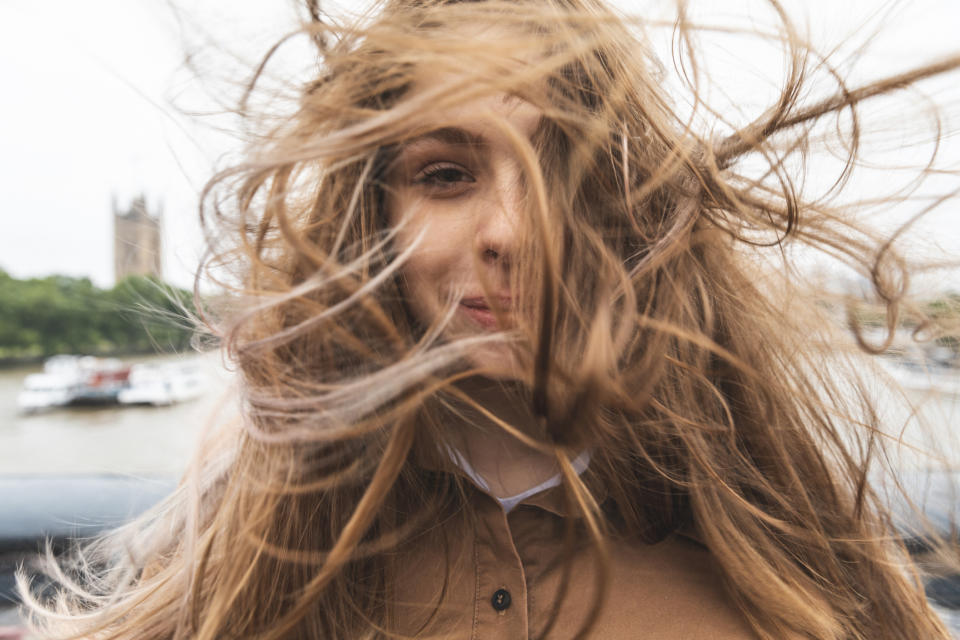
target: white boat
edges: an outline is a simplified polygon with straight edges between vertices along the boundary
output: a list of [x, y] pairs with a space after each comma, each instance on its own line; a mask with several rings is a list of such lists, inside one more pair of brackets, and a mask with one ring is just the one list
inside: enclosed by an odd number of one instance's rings
[[117, 394], [122, 387], [126, 385], [130, 368], [115, 358], [99, 358], [91, 356], [57, 355], [45, 361], [42, 373], [29, 374], [25, 380], [17, 401], [20, 409], [26, 411], [33, 411], [72, 404], [90, 404], [115, 402]]
[[88, 356], [59, 355], [46, 360], [42, 373], [29, 374], [25, 379], [17, 402], [22, 411], [34, 411], [76, 404], [137, 404], [166, 405], [191, 399], [201, 395], [206, 386], [206, 378], [197, 363], [159, 363], [127, 365], [114, 358], [105, 359]]
[[134, 364], [131, 368], [127, 386], [119, 391], [117, 401], [122, 404], [136, 404], [167, 405], [192, 399], [202, 394], [207, 385], [206, 377], [197, 364], [193, 363]]
[[945, 394], [960, 395], [960, 369], [932, 362], [911, 360], [900, 358], [880, 358], [878, 361], [884, 371], [889, 375], [892, 380], [905, 389], [924, 391], [933, 391]]
[[71, 403], [79, 392], [81, 386], [75, 377], [44, 373], [35, 373], [28, 375], [24, 381], [22, 389], [17, 398], [18, 407], [24, 411], [34, 411], [49, 408], [63, 406]]

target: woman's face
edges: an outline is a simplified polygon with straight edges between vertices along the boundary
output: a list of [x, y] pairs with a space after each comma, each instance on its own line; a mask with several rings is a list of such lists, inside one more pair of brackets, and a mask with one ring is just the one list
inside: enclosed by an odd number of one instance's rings
[[[441, 320], [452, 307], [454, 313], [444, 333], [448, 337], [464, 337], [511, 327], [514, 311], [523, 303], [522, 292], [511, 290], [510, 268], [517, 262], [517, 243], [524, 199], [523, 172], [510, 132], [530, 139], [541, 120], [541, 112], [528, 102], [506, 95], [475, 100], [448, 111], [438, 121], [443, 125], [403, 143], [389, 173], [387, 206], [391, 225], [400, 227], [397, 240], [399, 251], [416, 246], [402, 270], [410, 309], [422, 324], [428, 327]], [[471, 359], [489, 375], [507, 376], [511, 361], [502, 348], [480, 349]]]

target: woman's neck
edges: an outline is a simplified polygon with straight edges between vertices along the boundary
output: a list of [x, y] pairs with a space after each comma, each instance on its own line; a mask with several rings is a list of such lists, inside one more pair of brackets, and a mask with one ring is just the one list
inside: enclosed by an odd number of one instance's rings
[[[555, 460], [551, 455], [526, 445], [477, 409], [463, 403], [450, 411], [449, 430], [452, 445], [465, 457], [476, 473], [482, 477], [495, 497], [510, 497], [546, 481], [560, 471]], [[538, 421], [516, 387], [510, 383], [473, 376], [458, 384], [458, 388], [491, 414], [523, 434], [536, 437], [539, 430]]]

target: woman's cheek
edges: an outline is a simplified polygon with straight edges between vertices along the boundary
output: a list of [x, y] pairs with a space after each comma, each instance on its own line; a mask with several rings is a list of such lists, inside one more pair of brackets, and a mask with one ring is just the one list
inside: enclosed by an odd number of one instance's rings
[[471, 255], [474, 245], [469, 213], [470, 209], [461, 202], [434, 202], [404, 194], [392, 202], [391, 223], [401, 225], [396, 239], [398, 254], [413, 247], [402, 269], [408, 305], [420, 322], [428, 326], [445, 313], [447, 304], [462, 296], [475, 280]]
[[451, 294], [452, 283], [446, 279], [452, 268], [443, 252], [437, 246], [429, 246], [430, 236], [426, 236], [404, 266], [403, 271], [408, 303], [420, 322], [429, 325], [441, 314], [447, 297]]
[[419, 261], [412, 257], [403, 270], [407, 301], [411, 309], [419, 321], [425, 325], [429, 325], [434, 314], [433, 309], [434, 305], [431, 300], [431, 286]]

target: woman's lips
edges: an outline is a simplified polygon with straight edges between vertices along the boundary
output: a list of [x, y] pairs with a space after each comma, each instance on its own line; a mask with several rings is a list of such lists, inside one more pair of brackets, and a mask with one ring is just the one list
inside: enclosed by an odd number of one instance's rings
[[[478, 324], [486, 329], [494, 329], [498, 328], [497, 318], [494, 312], [491, 308], [487, 298], [483, 297], [462, 298], [460, 305], [463, 312]], [[511, 299], [506, 297], [497, 299], [497, 310], [503, 314], [509, 313], [511, 309]]]

